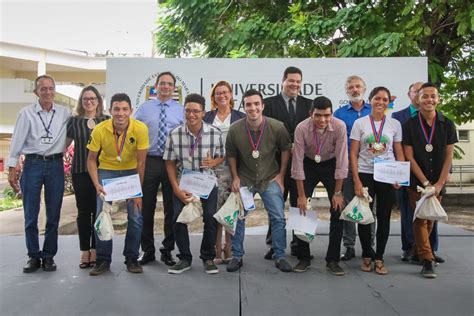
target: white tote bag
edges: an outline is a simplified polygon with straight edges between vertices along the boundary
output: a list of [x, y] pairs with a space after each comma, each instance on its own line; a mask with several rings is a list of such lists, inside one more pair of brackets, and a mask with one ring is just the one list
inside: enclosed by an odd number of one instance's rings
[[213, 217], [215, 218], [217, 222], [221, 224], [228, 233], [234, 235], [238, 220], [243, 218], [244, 210], [243, 204], [239, 192], [236, 193], [232, 191], [226, 201], [219, 210]]
[[177, 223], [178, 222], [185, 224], [186, 224], [190, 223], [200, 217], [202, 217], [203, 212], [202, 209], [202, 205], [199, 197], [193, 196], [191, 202], [185, 205], [182, 210], [177, 219]]
[[101, 197], [103, 204], [102, 210], [99, 215], [98, 215], [94, 224], [94, 227], [97, 233], [98, 237], [101, 241], [107, 241], [113, 239], [114, 232], [113, 223], [111, 217], [112, 205], [104, 200], [102, 195]]
[[363, 197], [355, 196], [352, 200], [344, 209], [341, 214], [340, 219], [356, 223], [363, 224], [370, 224], [374, 222], [373, 215], [369, 205], [372, 201], [372, 199], [368, 193], [368, 188], [364, 186], [363, 191]]
[[418, 218], [430, 220], [436, 221], [434, 220], [446, 221], [448, 218], [447, 214], [436, 197], [435, 194], [435, 188], [431, 186], [426, 188], [423, 188], [417, 185], [417, 191], [421, 192], [422, 198], [416, 203], [416, 207], [413, 219], [414, 220]]

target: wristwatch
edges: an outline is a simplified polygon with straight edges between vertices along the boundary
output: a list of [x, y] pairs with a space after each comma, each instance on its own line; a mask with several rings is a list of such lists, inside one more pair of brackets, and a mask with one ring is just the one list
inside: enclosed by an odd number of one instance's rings
[[339, 196], [337, 197], [343, 196], [343, 195], [342, 191], [338, 191], [334, 193], [334, 196]]
[[422, 183], [424, 187], [426, 187], [430, 185], [430, 181], [428, 180], [426, 180], [426, 181]]

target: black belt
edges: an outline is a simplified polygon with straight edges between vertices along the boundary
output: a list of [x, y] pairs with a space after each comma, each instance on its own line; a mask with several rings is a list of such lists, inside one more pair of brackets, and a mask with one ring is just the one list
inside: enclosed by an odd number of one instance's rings
[[39, 160], [45, 160], [43, 161], [49, 160], [53, 160], [62, 159], [63, 157], [63, 153], [56, 153], [58, 154], [47, 155], [31, 154], [27, 154], [25, 155], [26, 159]]
[[148, 158], [154, 159], [163, 160], [163, 156], [159, 156], [147, 155], [147, 159]]

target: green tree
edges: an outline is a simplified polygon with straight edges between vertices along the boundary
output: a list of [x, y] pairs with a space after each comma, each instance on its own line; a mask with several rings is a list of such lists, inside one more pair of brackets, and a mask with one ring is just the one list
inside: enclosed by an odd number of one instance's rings
[[158, 21], [156, 40], [158, 51], [168, 57], [179, 57], [189, 55], [200, 57], [364, 57], [426, 56], [428, 60], [429, 79], [439, 86], [443, 100], [443, 110], [459, 124], [474, 119], [474, 105], [473, 56], [474, 4], [468, 0], [434, 0], [430, 1], [398, 0], [311, 1], [251, 0], [236, 1], [212, 0], [207, 1], [199, 0], [161, 0], [160, 5], [165, 13]]

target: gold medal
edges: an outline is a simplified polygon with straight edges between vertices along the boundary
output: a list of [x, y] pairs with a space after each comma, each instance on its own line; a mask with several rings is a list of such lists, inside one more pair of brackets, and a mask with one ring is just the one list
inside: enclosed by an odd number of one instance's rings
[[253, 150], [252, 153], [252, 157], [255, 159], [259, 158], [260, 154], [258, 150]]

